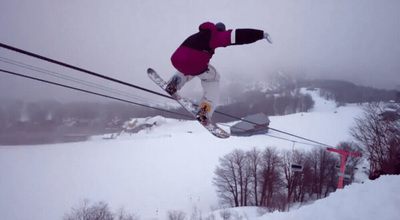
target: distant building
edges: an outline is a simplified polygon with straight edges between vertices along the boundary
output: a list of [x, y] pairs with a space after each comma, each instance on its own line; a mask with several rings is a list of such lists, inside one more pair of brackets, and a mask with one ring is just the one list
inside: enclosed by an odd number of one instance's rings
[[270, 123], [270, 121], [268, 117], [263, 113], [258, 113], [258, 114], [246, 116], [242, 121], [236, 124], [230, 129], [231, 131], [231, 135], [236, 136], [250, 136], [260, 134], [264, 134], [268, 133], [268, 127]]
[[383, 120], [390, 121], [394, 121], [400, 119], [400, 108], [399, 104], [391, 100], [384, 106], [382, 111], [380, 115]]

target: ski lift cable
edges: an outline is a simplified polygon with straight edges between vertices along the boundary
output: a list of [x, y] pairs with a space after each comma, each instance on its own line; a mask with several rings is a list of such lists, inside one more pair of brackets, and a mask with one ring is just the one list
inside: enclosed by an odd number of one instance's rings
[[[263, 127], [277, 132], [280, 133], [293, 137], [309, 142], [313, 143], [317, 146], [320, 146], [331, 147], [333, 146], [329, 145], [316, 141], [306, 138], [287, 132], [277, 129], [273, 128], [269, 126], [257, 124], [257, 123], [247, 120], [234, 116], [221, 112], [216, 110], [215, 113], [218, 113], [231, 118], [245, 122]], [[287, 140], [290, 141], [294, 141], [292, 140]], [[276, 138], [278, 138], [277, 136]], [[299, 141], [298, 143], [300, 143]]]
[[216, 110], [215, 113], [217, 113], [231, 118], [252, 124], [261, 126], [262, 127], [267, 128], [274, 131], [290, 136], [303, 140], [319, 145], [325, 146], [327, 147], [331, 147], [330, 145], [324, 144], [320, 142], [319, 142], [306, 138], [287, 132], [277, 129], [268, 126], [262, 125], [260, 125], [254, 122], [247, 120], [234, 116], [221, 112]]
[[[138, 100], [139, 101], [149, 101], [149, 99], [133, 95], [126, 92], [111, 88], [91, 82], [82, 80], [72, 77], [59, 73], [34, 66], [20, 62], [12, 60], [2, 57], [0, 57], [0, 62], [8, 63], [8, 64], [20, 67], [31, 70], [48, 75], [49, 75], [62, 79], [77, 83], [94, 88], [110, 92], [114, 94], [120, 95]], [[161, 104], [162, 103], [153, 100], [152, 102], [159, 104]]]
[[297, 143], [305, 145], [315, 146], [319, 146], [321, 145], [312, 144], [305, 142], [296, 141], [291, 139], [280, 137], [274, 135], [266, 134], [264, 135], [272, 137], [274, 138], [283, 140], [295, 143]]
[[[59, 65], [85, 73], [94, 76], [107, 80], [115, 82], [124, 85], [144, 91], [153, 94], [164, 97], [170, 99], [174, 99], [170, 96], [166, 95], [141, 87], [116, 79], [106, 76], [78, 67], [59, 61], [49, 58], [30, 52], [20, 49], [1, 43], [0, 42], [0, 47], [19, 53], [49, 62], [55, 64]], [[276, 129], [268, 127], [270, 129], [283, 134], [301, 139], [306, 141], [325, 146], [330, 146], [325, 144], [306, 138]], [[219, 111], [214, 112], [237, 120], [241, 120], [252, 124], [256, 124], [256, 123], [239, 118]], [[21, 77], [25, 75], [19, 74]], [[140, 104], [143, 106], [145, 105]]]
[[107, 98], [131, 104], [137, 105], [143, 107], [150, 108], [152, 109], [166, 112], [182, 116], [189, 118], [193, 117], [188, 115], [176, 112], [154, 107], [148, 105], [142, 104], [124, 99], [118, 98], [103, 94], [82, 89], [66, 85], [41, 79], [38, 78], [25, 75], [10, 71], [2, 69], [0, 69], [0, 72], [2, 72], [16, 76], [17, 76], [33, 80], [58, 86], [70, 89], [87, 93]]
[[0, 42], [0, 47], [19, 53], [39, 59], [55, 64], [69, 68], [78, 71], [97, 77], [117, 83], [141, 90], [150, 93], [170, 99], [174, 99], [173, 98], [167, 95], [156, 92], [145, 88], [128, 83], [114, 78], [110, 77], [91, 71], [78, 67], [59, 61], [46, 57], [30, 52], [20, 49], [1, 43]]

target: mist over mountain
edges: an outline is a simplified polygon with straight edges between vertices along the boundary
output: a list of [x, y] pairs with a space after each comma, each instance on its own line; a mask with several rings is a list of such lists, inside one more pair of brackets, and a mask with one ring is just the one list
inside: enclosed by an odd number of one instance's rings
[[[109, 124], [115, 120], [124, 121], [134, 118], [161, 115], [169, 118], [188, 119], [186, 111], [179, 107], [174, 101], [162, 102], [153, 102], [149, 100], [144, 105], [149, 107], [109, 100], [98, 102], [94, 101], [88, 102], [77, 101], [73, 102], [61, 102], [53, 100], [31, 101], [25, 101], [8, 98], [0, 98], [0, 119], [0, 137], [2, 144], [26, 144], [47, 143], [84, 140], [91, 135], [100, 134], [108, 132]], [[400, 102], [400, 92], [393, 90], [384, 90], [361, 86], [349, 82], [334, 80], [306, 80], [293, 77], [281, 73], [272, 76], [267, 82], [231, 82], [221, 89], [221, 104], [214, 115], [214, 120], [220, 122], [234, 121], [245, 116], [262, 112], [269, 116], [293, 114], [299, 112], [306, 112], [313, 108], [314, 102], [311, 97], [300, 93], [299, 88], [307, 88], [311, 90], [319, 88], [319, 95], [329, 100], [335, 100], [338, 106], [348, 103], [383, 102], [393, 101]], [[227, 117], [226, 114], [236, 117], [235, 118]], [[65, 136], [66, 134], [75, 136]], [[25, 138], [15, 138], [21, 136]]]

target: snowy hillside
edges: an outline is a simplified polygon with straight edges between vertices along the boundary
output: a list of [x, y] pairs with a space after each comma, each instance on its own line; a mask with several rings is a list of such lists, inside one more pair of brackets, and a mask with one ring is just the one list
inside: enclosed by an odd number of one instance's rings
[[[105, 201], [113, 211], [123, 207], [126, 211], [134, 213], [142, 219], [167, 219], [167, 213], [172, 210], [178, 210], [186, 213], [189, 219], [194, 207], [206, 217], [211, 210], [219, 209], [218, 199], [212, 184], [213, 173], [219, 158], [235, 149], [250, 149], [254, 147], [262, 149], [268, 146], [284, 149], [292, 149], [292, 142], [275, 138], [277, 136], [294, 139], [277, 132], [272, 131], [267, 135], [248, 137], [233, 137], [223, 140], [214, 137], [195, 121], [181, 121], [170, 119], [163, 119], [159, 125], [143, 130], [136, 134], [121, 134], [118, 138], [106, 140], [101, 137], [94, 137], [88, 142], [34, 146], [0, 146], [0, 219], [8, 220], [21, 219], [41, 219], [45, 220], [60, 219], [75, 206], [80, 204], [85, 198], [91, 201]], [[373, 182], [368, 181], [361, 185], [353, 185], [333, 194], [326, 199], [289, 213], [275, 213], [266, 215], [265, 219], [295, 219], [332, 219], [379, 219], [392, 219], [400, 214], [393, 206], [400, 204], [398, 198], [400, 181], [398, 177], [385, 177]], [[316, 105], [312, 112], [271, 118], [271, 127], [330, 145], [335, 147], [339, 142], [350, 140], [349, 128], [353, 126], [354, 118], [363, 112], [359, 106], [336, 107], [335, 103], [319, 98], [316, 93], [312, 93]], [[295, 144], [298, 148], [311, 149], [309, 145]], [[255, 211], [249, 208], [245, 210], [249, 217]], [[382, 211], [393, 213], [394, 216], [378, 214]], [[334, 211], [339, 208], [344, 211]]]
[[367, 180], [364, 184], [355, 184], [338, 191], [327, 198], [317, 201], [313, 204], [291, 212], [289, 213], [274, 213], [265, 217], [279, 220], [290, 219], [322, 219], [326, 220], [345, 219], [360, 219], [364, 220], [368, 219], [393, 220], [399, 219], [400, 213], [399, 205], [400, 203], [400, 176], [384, 176], [374, 181]]
[[[312, 219], [335, 220], [341, 219], [352, 220], [399, 220], [400, 212], [399, 206], [400, 202], [400, 176], [382, 176], [374, 181], [367, 180], [362, 184], [354, 184], [347, 187], [332, 194], [327, 198], [315, 201], [314, 203], [289, 212], [276, 212], [263, 215], [261, 210], [256, 207], [235, 208], [226, 210], [234, 216], [245, 219], [264, 220], [272, 219], [277, 220], [308, 220]], [[220, 220], [220, 210], [213, 213]]]

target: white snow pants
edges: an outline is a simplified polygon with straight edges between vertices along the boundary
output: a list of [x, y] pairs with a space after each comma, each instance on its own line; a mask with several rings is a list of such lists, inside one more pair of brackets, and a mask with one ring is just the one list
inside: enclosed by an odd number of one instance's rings
[[199, 75], [191, 76], [193, 75], [185, 75], [179, 71], [173, 76], [181, 78], [180, 82], [177, 86], [177, 90], [180, 90], [184, 85], [195, 77], [199, 77], [201, 79], [201, 83], [203, 90], [203, 96], [201, 100], [200, 101], [200, 105], [204, 104], [202, 103], [206, 103], [211, 106], [210, 107], [210, 111], [208, 112], [206, 116], [210, 119], [219, 102], [220, 93], [219, 92], [219, 86], [220, 76], [216, 70], [212, 65], [208, 65], [208, 70], [205, 72]]

